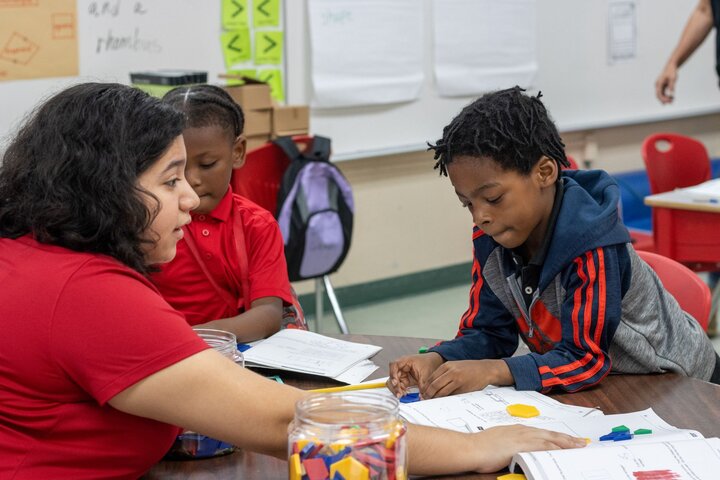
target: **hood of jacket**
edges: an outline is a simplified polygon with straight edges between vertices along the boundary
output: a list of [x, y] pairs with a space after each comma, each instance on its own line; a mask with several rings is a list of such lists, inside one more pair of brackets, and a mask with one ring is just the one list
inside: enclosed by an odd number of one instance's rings
[[541, 290], [575, 258], [587, 251], [601, 247], [630, 242], [630, 236], [620, 217], [619, 211], [620, 191], [617, 184], [608, 173], [602, 170], [574, 170], [561, 172], [561, 179], [564, 189], [562, 202], [540, 277], [539, 286]]

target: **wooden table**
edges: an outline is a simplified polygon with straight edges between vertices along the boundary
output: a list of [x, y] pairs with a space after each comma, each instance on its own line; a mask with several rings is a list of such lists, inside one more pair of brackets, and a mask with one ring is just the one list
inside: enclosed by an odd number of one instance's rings
[[[707, 437], [720, 436], [720, 387], [698, 380], [673, 374], [659, 375], [610, 375], [601, 382], [600, 386], [574, 394], [554, 394], [550, 396], [564, 403], [590, 407], [599, 407], [607, 414], [624, 413], [642, 410], [652, 407], [659, 416], [675, 427], [698, 430]], [[223, 457], [201, 460], [159, 462], [143, 479], [186, 479], [199, 480], [242, 479], [287, 479], [287, 463], [271, 457], [239, 450], [234, 453]], [[372, 360], [380, 367], [370, 378], [387, 377], [389, 361], [402, 355], [416, 352], [420, 346], [434, 344], [435, 340], [414, 338], [358, 335], [336, 335], [336, 337], [384, 347]], [[325, 378], [295, 375], [288, 372], [272, 372], [280, 374], [285, 382], [306, 389], [338, 384]], [[473, 474], [448, 477], [455, 479], [496, 479], [498, 474], [482, 475]]]
[[655, 252], [685, 264], [694, 265], [693, 269], [697, 271], [706, 270], [717, 270], [720, 266], [720, 204], [709, 201], [699, 201], [684, 189], [679, 189], [645, 197], [644, 203], [653, 208], [653, 235]]

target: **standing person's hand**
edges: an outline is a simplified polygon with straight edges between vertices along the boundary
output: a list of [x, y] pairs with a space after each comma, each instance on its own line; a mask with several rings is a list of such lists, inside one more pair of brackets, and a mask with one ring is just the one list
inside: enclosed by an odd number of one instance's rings
[[463, 360], [446, 362], [434, 370], [426, 382], [419, 382], [421, 396], [425, 399], [481, 390], [489, 385], [503, 386], [514, 384], [514, 379], [507, 364], [502, 360]]
[[668, 64], [658, 77], [655, 83], [656, 95], [660, 102], [664, 104], [668, 104], [672, 102], [674, 98], [674, 92], [677, 79], [677, 69], [673, 64]]
[[389, 369], [390, 373], [387, 385], [391, 392], [398, 397], [405, 395], [409, 387], [415, 386], [422, 387], [436, 369], [443, 364], [444, 360], [439, 354], [432, 352], [420, 354], [404, 356], [397, 359], [390, 363]]

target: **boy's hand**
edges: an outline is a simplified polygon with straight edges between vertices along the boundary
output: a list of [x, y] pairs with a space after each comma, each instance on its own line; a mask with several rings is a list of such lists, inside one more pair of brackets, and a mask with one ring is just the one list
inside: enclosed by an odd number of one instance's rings
[[422, 398], [427, 399], [480, 390], [491, 384], [497, 386], [514, 385], [514, 379], [506, 363], [501, 360], [463, 360], [446, 362], [438, 367], [425, 382], [420, 382], [419, 386]]
[[513, 455], [519, 452], [537, 451], [584, 447], [586, 443], [585, 439], [574, 437], [562, 433], [521, 425], [493, 427], [473, 435], [476, 447], [466, 450], [479, 455], [477, 471], [481, 473], [495, 472], [508, 466]]
[[432, 352], [421, 354], [404, 356], [390, 363], [389, 368], [390, 374], [387, 382], [387, 386], [394, 395], [399, 398], [406, 394], [409, 387], [413, 386], [417, 386], [421, 387], [428, 380], [431, 375], [444, 361], [439, 354]]

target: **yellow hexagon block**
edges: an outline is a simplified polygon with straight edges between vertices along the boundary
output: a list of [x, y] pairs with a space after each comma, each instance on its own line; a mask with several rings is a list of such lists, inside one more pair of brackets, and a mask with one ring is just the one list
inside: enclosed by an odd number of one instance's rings
[[535, 406], [520, 404], [511, 404], [506, 407], [507, 412], [512, 416], [525, 418], [529, 418], [541, 415], [539, 411]]

